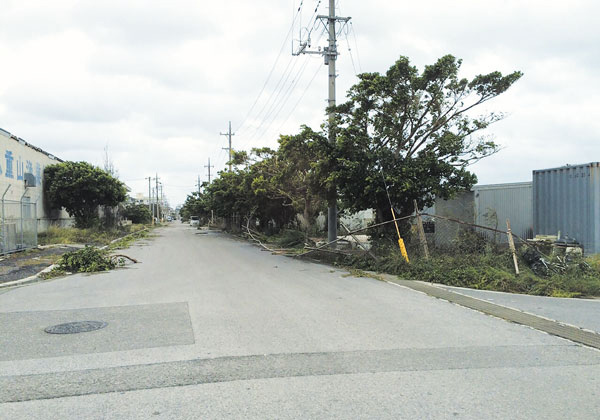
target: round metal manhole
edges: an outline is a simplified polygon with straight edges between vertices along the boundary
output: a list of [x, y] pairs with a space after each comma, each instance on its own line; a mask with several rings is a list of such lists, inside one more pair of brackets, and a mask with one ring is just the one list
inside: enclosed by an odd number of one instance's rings
[[44, 329], [44, 331], [50, 334], [73, 334], [92, 331], [101, 329], [106, 327], [108, 323], [100, 321], [79, 321], [75, 322], [72, 322], [51, 326]]

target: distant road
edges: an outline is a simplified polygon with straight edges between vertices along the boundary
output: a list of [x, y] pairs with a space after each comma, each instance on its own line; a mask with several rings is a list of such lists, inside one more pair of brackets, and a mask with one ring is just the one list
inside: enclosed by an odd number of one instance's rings
[[[600, 352], [394, 285], [369, 278], [353, 278], [342, 270], [270, 254], [245, 242], [220, 233], [200, 232], [178, 222], [157, 231], [157, 236], [122, 252], [139, 260], [140, 264], [103, 274], [76, 275], [0, 292], [0, 418], [20, 419], [77, 418], [95, 419], [298, 418], [551, 418], [596, 418], [600, 410]], [[108, 327], [95, 331], [61, 336], [44, 333], [46, 326], [87, 319], [108, 322]]]

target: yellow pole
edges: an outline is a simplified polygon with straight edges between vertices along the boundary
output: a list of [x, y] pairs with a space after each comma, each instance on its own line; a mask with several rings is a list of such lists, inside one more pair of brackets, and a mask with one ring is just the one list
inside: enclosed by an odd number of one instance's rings
[[398, 237], [398, 244], [402, 255], [408, 264], [410, 262], [407, 253], [403, 239], [402, 239], [400, 234], [398, 225], [393, 207], [391, 207], [391, 210], [393, 217], [394, 222]]

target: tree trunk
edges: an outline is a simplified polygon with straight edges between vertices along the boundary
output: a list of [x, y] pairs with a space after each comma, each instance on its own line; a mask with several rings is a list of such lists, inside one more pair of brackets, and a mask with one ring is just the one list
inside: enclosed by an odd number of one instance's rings
[[305, 198], [304, 205], [303, 217], [305, 225], [305, 230], [307, 234], [310, 232], [310, 229], [312, 225], [311, 216], [311, 202], [310, 197], [306, 196]]

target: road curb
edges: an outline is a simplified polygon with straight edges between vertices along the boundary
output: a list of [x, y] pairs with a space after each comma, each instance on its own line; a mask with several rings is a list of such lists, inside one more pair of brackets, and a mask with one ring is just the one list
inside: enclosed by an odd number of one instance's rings
[[537, 330], [597, 349], [600, 349], [600, 334], [561, 322], [483, 300], [462, 294], [450, 291], [441, 287], [421, 281], [404, 280], [392, 275], [386, 274], [379, 274], [386, 282], [394, 284], [414, 290], [428, 295], [437, 298], [493, 316], [515, 323], [533, 328]]
[[42, 274], [50, 271], [58, 265], [52, 264], [39, 272], [33, 275], [26, 278], [0, 284], [0, 289], [12, 287], [26, 284], [34, 282], [40, 278], [38, 277]]

